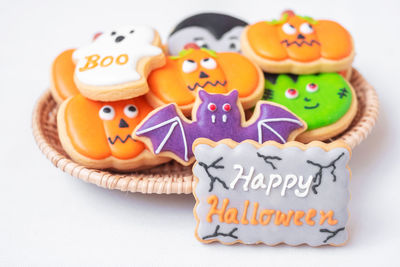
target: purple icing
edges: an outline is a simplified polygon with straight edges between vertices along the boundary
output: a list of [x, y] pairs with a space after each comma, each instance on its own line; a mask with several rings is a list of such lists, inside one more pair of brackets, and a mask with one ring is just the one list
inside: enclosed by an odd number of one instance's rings
[[[237, 106], [238, 92], [234, 89], [229, 95], [215, 94], [210, 94], [203, 90], [198, 90], [199, 97], [202, 102], [198, 108], [196, 114], [192, 122], [188, 123], [184, 121], [177, 111], [177, 107], [173, 104], [169, 104], [155, 113], [145, 118], [145, 121], [136, 132], [136, 136], [143, 136], [147, 137], [151, 140], [155, 154], [165, 151], [168, 151], [173, 153], [183, 160], [188, 162], [192, 156], [193, 158], [192, 145], [195, 139], [202, 137], [217, 141], [227, 138], [239, 142], [250, 139], [261, 143], [272, 140], [281, 143], [286, 142], [291, 132], [305, 126], [295, 115], [280, 107], [263, 102], [260, 106], [260, 112], [258, 118], [248, 126], [242, 127], [241, 109]], [[210, 104], [215, 104], [216, 110], [212, 111], [208, 109]], [[225, 104], [229, 104], [231, 108], [228, 112], [223, 109]]]

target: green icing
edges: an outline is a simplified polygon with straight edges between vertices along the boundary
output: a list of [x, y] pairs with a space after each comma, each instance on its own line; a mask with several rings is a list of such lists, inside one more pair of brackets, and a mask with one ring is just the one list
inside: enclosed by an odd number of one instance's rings
[[[352, 92], [348, 83], [342, 76], [337, 73], [322, 73], [315, 75], [299, 75], [296, 82], [288, 75], [284, 74], [278, 75], [274, 84], [268, 79], [265, 80], [265, 89], [264, 100], [268, 100], [285, 106], [305, 121], [308, 125], [308, 130], [320, 128], [334, 123], [344, 116], [350, 108], [352, 100]], [[295, 99], [290, 99], [285, 96], [285, 93], [288, 88], [292, 88], [298, 90], [298, 95]], [[305, 89], [310, 82], [318, 85], [318, 90], [314, 92], [309, 92]]]

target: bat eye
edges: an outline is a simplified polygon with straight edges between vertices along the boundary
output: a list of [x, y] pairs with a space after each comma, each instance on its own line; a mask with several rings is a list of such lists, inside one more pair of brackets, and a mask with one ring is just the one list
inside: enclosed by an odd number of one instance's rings
[[292, 25], [288, 23], [284, 23], [286, 24], [283, 24], [282, 28], [283, 32], [284, 32], [289, 35], [292, 35], [296, 33], [296, 28]]
[[307, 91], [312, 93], [318, 91], [318, 85], [314, 83], [310, 83], [306, 85], [306, 89]]
[[215, 69], [217, 67], [217, 63], [216, 62], [213, 58], [205, 58], [200, 61], [201, 66], [202, 66], [207, 69]]
[[223, 110], [226, 112], [229, 112], [231, 109], [231, 105], [229, 103], [225, 103], [223, 106]]
[[214, 112], [218, 109], [217, 108], [216, 104], [212, 103], [209, 103], [208, 106], [208, 110], [212, 112]]
[[290, 88], [286, 90], [285, 95], [288, 99], [294, 99], [298, 97], [298, 95], [299, 95], [297, 90], [292, 88]]
[[137, 117], [138, 113], [138, 110], [136, 106], [131, 104], [130, 105], [126, 105], [124, 109], [124, 114], [129, 118], [133, 118]]
[[313, 27], [308, 23], [304, 23], [302, 24], [301, 24], [300, 28], [300, 32], [306, 34], [311, 34], [313, 31]]
[[182, 71], [185, 73], [190, 73], [196, 70], [197, 68], [197, 63], [193, 60], [185, 60], [182, 65]]
[[106, 105], [102, 107], [99, 112], [99, 117], [103, 120], [111, 120], [113, 119], [115, 115], [115, 111], [114, 111], [113, 107], [109, 106], [110, 105]]

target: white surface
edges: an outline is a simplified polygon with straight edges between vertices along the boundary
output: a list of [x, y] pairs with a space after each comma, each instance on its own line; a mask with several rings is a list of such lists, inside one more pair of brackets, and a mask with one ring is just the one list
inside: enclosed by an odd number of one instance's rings
[[[73, 265], [174, 265], [243, 265], [250, 261], [253, 265], [276, 266], [280, 265], [311, 266], [375, 266], [384, 262], [386, 266], [399, 265], [398, 256], [400, 245], [400, 189], [399, 134], [400, 94], [399, 81], [400, 6], [398, 1], [260, 1], [251, 6], [250, 1], [197, 1], [163, 2], [158, 4], [153, 1], [92, 1], [82, 4], [82, 0], [59, 3], [55, 1], [2, 1], [0, 5], [0, 124], [0, 265], [34, 265], [38, 266]], [[287, 247], [203, 245], [193, 237], [195, 222], [192, 212], [194, 201], [192, 196], [132, 194], [106, 190], [70, 177], [54, 167], [41, 153], [34, 142], [31, 131], [31, 113], [35, 101], [49, 84], [49, 67], [54, 57], [63, 50], [86, 43], [95, 32], [112, 25], [135, 24], [140, 23], [152, 25], [160, 31], [164, 39], [175, 23], [187, 15], [201, 11], [216, 11], [227, 12], [252, 21], [276, 18], [285, 8], [293, 8], [300, 14], [305, 14], [318, 18], [333, 18], [345, 26], [352, 34], [355, 40], [357, 55], [354, 64], [377, 89], [381, 102], [381, 114], [376, 128], [367, 140], [355, 150], [350, 164], [353, 174], [351, 185], [352, 198], [350, 204], [350, 239], [346, 247], [334, 248]]]

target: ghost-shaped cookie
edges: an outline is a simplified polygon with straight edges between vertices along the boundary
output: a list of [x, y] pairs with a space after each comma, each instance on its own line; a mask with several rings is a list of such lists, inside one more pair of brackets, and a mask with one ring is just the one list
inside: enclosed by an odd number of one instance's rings
[[200, 47], [210, 49], [219, 52], [240, 52], [240, 36], [247, 23], [234, 17], [228, 15], [215, 13], [201, 13], [187, 18], [179, 23], [172, 32], [169, 37], [167, 43], [169, 55], [177, 55], [184, 47], [187, 43], [195, 43]]
[[108, 101], [114, 101], [136, 97], [147, 93], [148, 89], [147, 82], [147, 76], [151, 70], [165, 65], [165, 56], [161, 48], [161, 43], [159, 35], [154, 29], [144, 26], [126, 26], [106, 31], [101, 34], [91, 43], [76, 50], [72, 56], [76, 65], [74, 73], [74, 79], [79, 91], [85, 96], [93, 100]]

